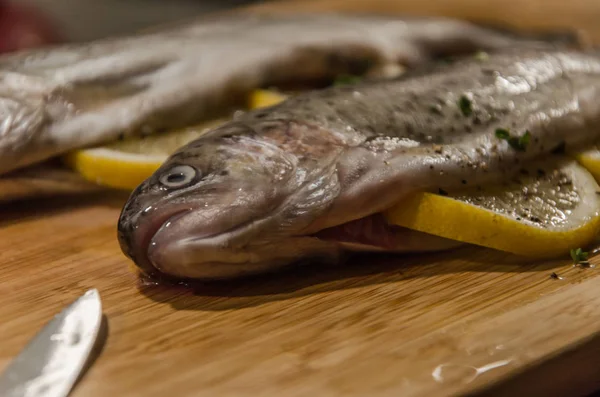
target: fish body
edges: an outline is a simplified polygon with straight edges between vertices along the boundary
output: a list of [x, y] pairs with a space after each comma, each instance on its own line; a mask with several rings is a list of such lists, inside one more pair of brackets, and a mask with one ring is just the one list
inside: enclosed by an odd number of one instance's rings
[[[558, 148], [577, 149], [595, 142], [600, 136], [600, 59], [597, 54], [578, 51], [518, 49], [497, 52], [484, 59], [468, 57], [450, 64], [439, 63], [406, 74], [391, 81], [365, 82], [350, 86], [339, 86], [302, 93], [274, 106], [241, 114], [176, 151], [153, 176], [135, 190], [124, 208], [119, 221], [119, 238], [123, 250], [144, 272], [194, 278], [227, 278], [274, 269], [299, 260], [315, 258], [336, 260], [344, 250], [412, 251], [410, 232], [384, 224], [378, 215], [412, 193], [498, 182], [513, 177], [523, 165], [549, 155]], [[519, 149], [498, 137], [498, 130], [529, 138], [527, 146]], [[430, 236], [432, 246], [451, 245]], [[366, 235], [377, 228], [378, 238]]]
[[440, 56], [455, 55], [480, 50], [495, 50], [514, 47], [549, 47], [549, 41], [521, 38], [452, 19], [436, 18], [405, 18], [319, 14], [284, 16], [234, 14], [225, 16], [203, 18], [193, 22], [129, 36], [112, 38], [81, 44], [71, 44], [18, 52], [0, 57], [0, 175], [80, 148], [97, 145], [136, 134], [148, 134], [190, 125], [214, 117], [223, 109], [238, 106], [252, 89], [291, 81], [302, 82], [331, 78], [339, 74], [385, 73], [390, 66], [401, 64], [414, 67]]

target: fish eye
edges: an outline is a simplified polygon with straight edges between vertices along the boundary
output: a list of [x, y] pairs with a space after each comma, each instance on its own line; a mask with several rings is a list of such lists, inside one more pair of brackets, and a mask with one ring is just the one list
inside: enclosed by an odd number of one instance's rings
[[196, 175], [196, 171], [193, 167], [186, 165], [180, 165], [174, 167], [170, 169], [161, 176], [159, 180], [161, 184], [167, 187], [172, 188], [177, 188], [182, 187], [188, 184], [193, 181]]

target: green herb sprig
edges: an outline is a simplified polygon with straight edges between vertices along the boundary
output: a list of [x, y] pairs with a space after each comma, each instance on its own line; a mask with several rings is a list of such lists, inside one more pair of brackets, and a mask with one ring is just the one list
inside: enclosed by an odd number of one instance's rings
[[475, 59], [476, 59], [480, 61], [485, 61], [489, 59], [489, 55], [487, 52], [481, 51], [479, 51], [474, 54]]
[[530, 142], [531, 136], [530, 132], [528, 130], [521, 136], [512, 136], [509, 130], [501, 128], [497, 128], [495, 132], [496, 137], [503, 140], [506, 140], [511, 147], [516, 150], [521, 151], [525, 151], [527, 147]]
[[570, 251], [570, 255], [573, 261], [574, 265], [584, 265], [588, 266], [589, 264], [588, 258], [589, 254], [589, 253], [584, 251], [580, 248], [576, 248], [578, 249], [571, 249]]
[[467, 117], [471, 116], [473, 112], [471, 100], [466, 96], [462, 95], [459, 100], [458, 105], [462, 113], [465, 117]]
[[361, 81], [361, 77], [353, 75], [352, 75], [342, 74], [344, 75], [340, 75], [334, 80], [333, 85], [336, 86], [347, 85], [356, 84], [360, 82]]

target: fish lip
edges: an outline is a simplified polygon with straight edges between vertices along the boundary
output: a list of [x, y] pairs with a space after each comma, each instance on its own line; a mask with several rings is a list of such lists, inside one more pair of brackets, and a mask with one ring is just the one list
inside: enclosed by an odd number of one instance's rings
[[[139, 251], [142, 255], [136, 255], [136, 264], [145, 273], [152, 276], [171, 278], [182, 278], [166, 272], [153, 258], [151, 250], [156, 246], [168, 246], [174, 242], [169, 239], [166, 242], [160, 243], [154, 241], [157, 236], [165, 229], [167, 224], [172, 223], [176, 226], [176, 221], [185, 217], [188, 213], [192, 213], [197, 208], [193, 207], [188, 207], [185, 209], [173, 212], [169, 215], [158, 216], [151, 222], [151, 226], [147, 226], [138, 240], [139, 244]], [[189, 242], [197, 242], [215, 246], [237, 236], [253, 226], [255, 223], [269, 220], [270, 216], [251, 218], [241, 223], [230, 228], [203, 235], [200, 237], [190, 237], [185, 240]], [[214, 262], [213, 264], [236, 266], [243, 266], [249, 262], [243, 262], [235, 263], [224, 261], [226, 262]], [[175, 243], [180, 240], [174, 239]]]
[[141, 237], [137, 239], [139, 243], [138, 245], [137, 254], [134, 258], [135, 264], [144, 272], [151, 275], [155, 274], [159, 269], [155, 267], [149, 257], [149, 249], [154, 237], [164, 226], [166, 224], [181, 217], [192, 210], [192, 208], [187, 208], [170, 213], [158, 217], [158, 220], [149, 223], [149, 225], [141, 231]]
[[[195, 254], [202, 252], [200, 261], [194, 260], [190, 262], [185, 261], [181, 263], [173, 262], [162, 262], [163, 258], [179, 257], [180, 242], [177, 238], [163, 241], [149, 248], [156, 250], [148, 253], [148, 261], [155, 271], [153, 275], [168, 280], [232, 280], [264, 273], [269, 273], [275, 270], [286, 266], [294, 261], [283, 262], [279, 256], [267, 257], [266, 260], [256, 261], [253, 257], [256, 253], [251, 247], [242, 243], [241, 250], [234, 249], [230, 252], [228, 242], [234, 240], [255, 226], [256, 222], [270, 221], [268, 217], [253, 220], [223, 231], [198, 237], [192, 237], [185, 240], [186, 243], [199, 244], [195, 247], [183, 246], [184, 250], [189, 249]], [[307, 235], [291, 236], [292, 240], [309, 238], [324, 241], [316, 237]], [[327, 242], [331, 248], [338, 248], [336, 243]], [[225, 260], [219, 250], [224, 248]], [[227, 254], [233, 252], [234, 256], [229, 258]], [[186, 214], [180, 214], [181, 218]]]
[[[253, 227], [260, 227], [260, 223], [271, 221], [271, 216], [253, 218], [227, 229], [204, 235], [200, 237], [191, 237], [186, 239], [187, 243], [198, 244], [213, 247], [223, 247], [230, 241], [234, 241]], [[168, 222], [173, 222], [184, 217], [188, 211], [183, 211], [173, 215], [165, 220], [160, 227], [156, 228], [152, 236], [145, 245], [146, 251], [147, 264], [153, 272], [158, 273], [167, 277], [182, 278], [182, 275], [177, 275], [170, 271], [166, 271], [164, 266], [152, 259], [153, 255], [150, 249], [158, 249], [158, 252], [167, 248], [172, 244], [182, 240], [174, 239], [166, 239], [167, 241], [153, 245], [155, 237], [159, 235]], [[208, 265], [226, 265], [229, 269], [238, 268], [242, 268], [252, 262], [248, 259], [243, 261], [209, 261], [202, 263]]]

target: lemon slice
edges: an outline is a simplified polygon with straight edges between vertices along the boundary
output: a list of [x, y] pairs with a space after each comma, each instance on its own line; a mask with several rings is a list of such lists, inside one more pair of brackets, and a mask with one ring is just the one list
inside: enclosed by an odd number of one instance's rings
[[594, 176], [595, 180], [600, 182], [600, 151], [596, 145], [587, 150], [577, 153], [569, 153], [573, 157]]
[[129, 139], [112, 143], [99, 147], [77, 150], [67, 154], [63, 158], [63, 162], [72, 169], [79, 173], [84, 179], [100, 185], [118, 189], [133, 190], [159, 168], [169, 155], [185, 144], [199, 137], [209, 129], [223, 122], [222, 119], [167, 133]]
[[278, 104], [287, 98], [287, 96], [283, 94], [273, 90], [256, 90], [251, 93], [248, 104], [250, 109], [262, 108]]
[[592, 175], [574, 160], [563, 157], [558, 160], [532, 165], [525, 169], [528, 175], [520, 175], [520, 180], [495, 186], [487, 186], [444, 194], [418, 193], [383, 213], [388, 223], [454, 240], [530, 257], [551, 257], [566, 254], [571, 249], [586, 246], [592, 242], [600, 230], [600, 188]]

